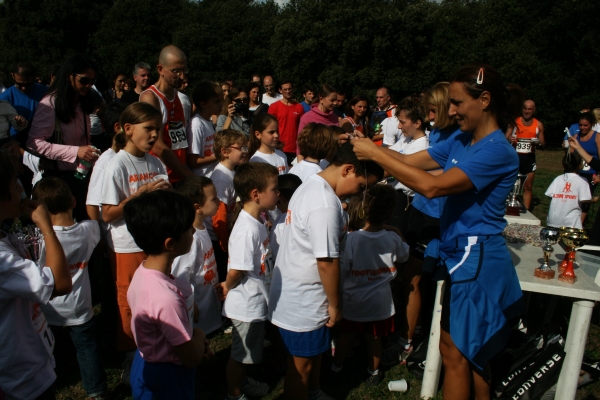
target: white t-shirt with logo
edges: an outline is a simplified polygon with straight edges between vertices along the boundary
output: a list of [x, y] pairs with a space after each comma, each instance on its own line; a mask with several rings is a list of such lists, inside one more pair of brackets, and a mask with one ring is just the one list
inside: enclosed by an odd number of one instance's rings
[[398, 128], [399, 122], [398, 118], [394, 115], [395, 116], [385, 118], [381, 124], [381, 131], [384, 135], [383, 140], [383, 144], [387, 146], [391, 146], [404, 138], [404, 136], [401, 129]]
[[575, 173], [567, 173], [556, 177], [547, 190], [545, 195], [552, 198], [547, 218], [546, 225], [554, 227], [559, 227], [564, 226], [582, 229], [581, 216], [582, 211], [580, 201], [591, 200], [591, 193], [587, 181]]
[[245, 272], [239, 284], [228, 292], [223, 308], [223, 316], [245, 322], [257, 322], [266, 320], [267, 316], [270, 284], [274, 264], [270, 247], [267, 229], [263, 223], [242, 210], [237, 219], [230, 236], [228, 246], [229, 252], [228, 271], [233, 269]]
[[343, 306], [343, 312], [344, 318], [352, 321], [365, 322], [385, 320], [395, 314], [391, 289], [389, 282], [397, 275], [397, 265], [406, 261], [409, 255], [409, 246], [395, 233], [383, 230], [378, 232], [369, 232], [361, 230], [348, 234], [345, 249], [341, 259]]
[[[227, 216], [229, 221], [235, 206], [236, 195], [233, 180], [235, 176], [235, 171], [230, 170], [219, 162], [214, 169], [211, 178], [215, 187], [218, 199], [227, 206]], [[218, 240], [213, 228], [212, 221], [212, 217], [208, 217], [205, 221], [205, 225], [208, 230], [210, 238], [214, 241]]]
[[316, 163], [303, 160], [297, 164], [290, 169], [289, 173], [297, 176], [301, 179], [303, 183], [306, 182], [309, 177], [322, 171], [322, 169], [320, 165]]
[[279, 175], [283, 175], [288, 173], [289, 169], [287, 162], [287, 159], [284, 153], [276, 149], [273, 154], [268, 154], [258, 151], [250, 158], [249, 162], [261, 162], [270, 164], [277, 168]]
[[102, 236], [105, 237], [108, 229], [108, 224], [105, 223], [102, 218], [101, 206], [103, 182], [105, 170], [111, 160], [117, 153], [111, 148], [110, 148], [103, 152], [96, 162], [92, 171], [88, 188], [88, 192], [86, 200], [86, 205], [97, 206], [100, 208], [100, 227]]
[[[397, 151], [402, 154], [406, 154], [407, 155], [416, 153], [420, 151], [425, 150], [429, 147], [429, 141], [427, 136], [423, 136], [415, 140], [411, 140], [407, 142], [402, 141], [398, 141], [397, 143], [390, 147], [390, 149]], [[414, 196], [415, 192], [411, 189], [406, 186], [396, 179], [395, 178], [392, 182], [388, 181], [396, 190], [403, 190], [407, 196]], [[396, 150], [397, 147], [400, 150]]]
[[321, 176], [314, 174], [296, 190], [290, 201], [274, 271], [269, 302], [269, 318], [273, 324], [284, 329], [296, 332], [309, 332], [322, 327], [328, 321], [328, 303], [318, 270], [317, 258], [340, 258], [340, 242], [345, 238], [346, 226], [342, 204], [329, 184]]
[[282, 94], [278, 93], [276, 93], [275, 97], [271, 97], [265, 93], [262, 95], [261, 102], [265, 104], [270, 105], [279, 100], [283, 98]]
[[[132, 155], [123, 149], [113, 157], [106, 168], [103, 180], [101, 204], [116, 205], [136, 192], [140, 187], [156, 179], [156, 175], [166, 175], [166, 170], [163, 164], [157, 157], [147, 154], [143, 157], [139, 158]], [[142, 251], [135, 243], [132, 236], [127, 229], [124, 218], [119, 218], [108, 224], [107, 243], [116, 253], [133, 253]]]
[[56, 378], [52, 353], [54, 342], [54, 337], [39, 306], [48, 302], [54, 289], [54, 279], [51, 269], [47, 267], [41, 268], [31, 260], [23, 249], [18, 250], [14, 235], [11, 239], [4, 233], [0, 231], [0, 386], [8, 399], [35, 399], [51, 386]]
[[[188, 139], [188, 154], [195, 154], [201, 156], [202, 158], [209, 157], [214, 155], [213, 145], [214, 141], [215, 130], [212, 122], [196, 114], [192, 119], [190, 123]], [[218, 163], [218, 161], [214, 161], [213, 163], [207, 164], [193, 168], [193, 172], [198, 176], [202, 176], [210, 178], [214, 169]]]
[[[97, 221], [86, 220], [68, 227], [58, 226], [53, 227], [57, 237], [63, 248], [70, 270], [72, 281], [72, 290], [70, 294], [54, 297], [48, 304], [40, 306], [50, 325], [63, 326], [77, 326], [89, 321], [93, 316], [91, 289], [88, 270], [88, 263], [94, 250], [100, 239], [100, 230]], [[45, 248], [43, 248], [40, 259], [40, 265], [45, 265]]]
[[206, 229], [202, 230], [197, 229], [195, 232], [192, 245], [189, 253], [178, 257], [173, 262], [171, 272], [173, 276], [181, 278], [191, 283], [194, 290], [194, 301], [198, 307], [199, 311], [199, 319], [197, 323], [194, 323], [194, 327], [201, 329], [208, 334], [220, 328], [222, 324], [221, 317], [221, 303], [217, 298], [216, 290], [220, 289], [219, 282], [219, 278], [214, 255], [214, 251], [211, 240]]

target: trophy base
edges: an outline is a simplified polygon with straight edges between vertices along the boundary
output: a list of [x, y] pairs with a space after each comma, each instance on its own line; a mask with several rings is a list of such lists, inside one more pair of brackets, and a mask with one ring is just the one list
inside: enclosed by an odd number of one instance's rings
[[565, 282], [570, 284], [574, 284], [577, 280], [577, 277], [575, 276], [567, 276], [563, 274], [560, 274], [558, 278], [559, 281]]
[[505, 215], [518, 216], [520, 216], [520, 206], [509, 206], [511, 205], [507, 206]]
[[542, 270], [538, 268], [536, 268], [534, 272], [534, 276], [543, 279], [554, 279], [555, 275], [555, 271], [553, 270]]

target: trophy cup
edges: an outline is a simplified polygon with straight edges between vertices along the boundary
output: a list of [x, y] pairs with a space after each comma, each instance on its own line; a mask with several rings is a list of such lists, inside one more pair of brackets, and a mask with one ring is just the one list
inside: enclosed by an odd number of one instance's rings
[[518, 201], [518, 196], [523, 193], [524, 183], [528, 176], [526, 175], [519, 174], [517, 179], [511, 192], [509, 196], [509, 200], [506, 211], [506, 215], [519, 216], [520, 214], [521, 204], [519, 200]]
[[575, 275], [573, 268], [573, 264], [575, 260], [576, 252], [577, 248], [582, 247], [587, 242], [588, 238], [584, 230], [579, 230], [579, 232], [571, 233], [567, 233], [563, 236], [561, 238], [564, 244], [570, 248], [571, 248], [567, 265], [563, 272], [559, 274], [558, 280], [572, 284], [576, 282], [577, 277]]
[[553, 245], [557, 243], [559, 238], [559, 232], [557, 229], [549, 228], [542, 228], [540, 232], [540, 238], [543, 244], [544, 262], [540, 267], [536, 268], [534, 272], [534, 276], [544, 279], [553, 279], [555, 275], [555, 271], [550, 268], [548, 263], [550, 258], [553, 251]]
[[[565, 256], [559, 267], [559, 274], [563, 274], [561, 273], [566, 269], [568, 262], [572, 250], [567, 244]], [[564, 226], [559, 228], [559, 235], [561, 238], [565, 235], [568, 234], [577, 233], [581, 231], [580, 229], [576, 228], [564, 227]]]

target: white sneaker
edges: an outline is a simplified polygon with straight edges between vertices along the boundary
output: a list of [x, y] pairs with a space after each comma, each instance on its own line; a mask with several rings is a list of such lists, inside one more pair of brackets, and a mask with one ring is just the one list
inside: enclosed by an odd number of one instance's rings
[[256, 381], [248, 376], [246, 381], [242, 388], [242, 392], [246, 395], [253, 397], [260, 397], [264, 396], [269, 393], [270, 389], [268, 384], [261, 382]]

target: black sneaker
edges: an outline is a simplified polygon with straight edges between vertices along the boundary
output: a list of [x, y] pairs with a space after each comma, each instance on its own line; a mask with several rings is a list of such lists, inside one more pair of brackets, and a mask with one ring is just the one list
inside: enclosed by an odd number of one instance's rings
[[380, 376], [382, 375], [381, 372], [378, 372], [378, 373], [374, 375], [370, 375], [366, 382], [365, 381], [366, 386], [371, 387], [377, 386], [381, 381], [382, 377]]

